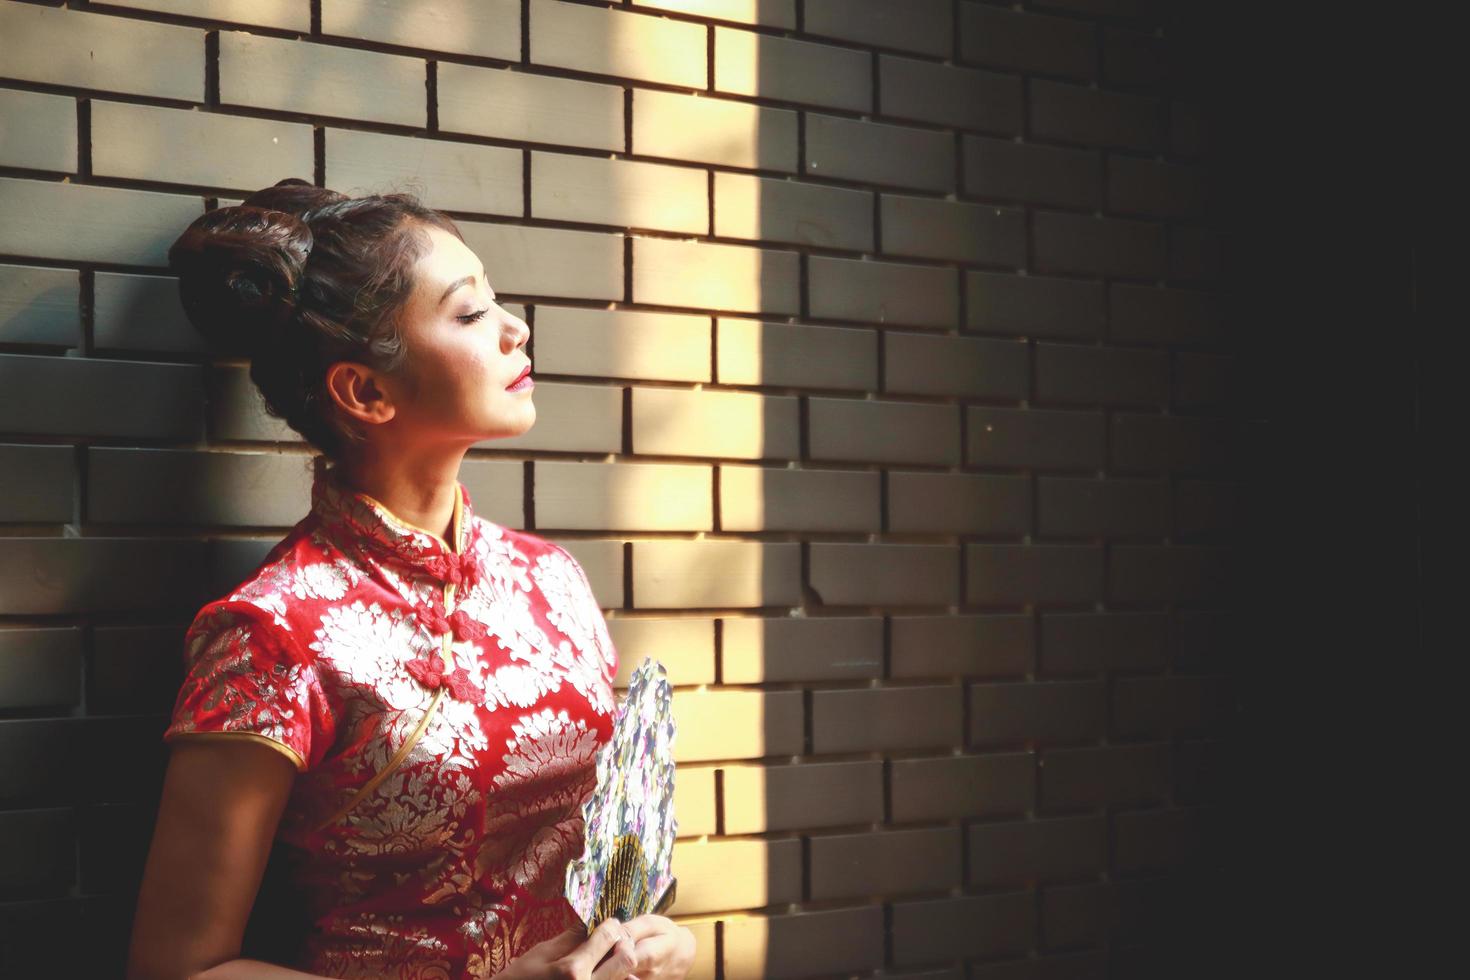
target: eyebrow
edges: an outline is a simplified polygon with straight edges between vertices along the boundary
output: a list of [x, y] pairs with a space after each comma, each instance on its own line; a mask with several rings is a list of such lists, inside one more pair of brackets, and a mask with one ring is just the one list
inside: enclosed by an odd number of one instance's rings
[[[463, 277], [452, 282], [441, 297], [440, 304], [442, 306], [452, 293], [461, 286], [474, 281], [476, 277], [472, 275]], [[481, 274], [485, 274], [484, 266], [482, 266]]]

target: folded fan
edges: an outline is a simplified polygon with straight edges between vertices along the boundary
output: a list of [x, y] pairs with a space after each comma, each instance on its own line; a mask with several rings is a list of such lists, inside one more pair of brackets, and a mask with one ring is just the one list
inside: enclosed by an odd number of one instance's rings
[[611, 740], [599, 751], [596, 788], [582, 807], [587, 841], [581, 857], [568, 863], [565, 896], [590, 931], [610, 916], [626, 921], [644, 913], [662, 911], [673, 898], [675, 882], [671, 873], [672, 848], [677, 827], [672, 800], [674, 783], [672, 691], [662, 664], [647, 657], [631, 676], [626, 698], [620, 703]]

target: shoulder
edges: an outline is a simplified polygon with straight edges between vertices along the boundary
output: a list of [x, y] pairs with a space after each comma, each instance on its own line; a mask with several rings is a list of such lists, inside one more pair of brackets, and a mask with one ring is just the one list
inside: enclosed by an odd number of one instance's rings
[[200, 615], [225, 609], [232, 610], [235, 615], [260, 618], [288, 637], [313, 623], [310, 613], [324, 603], [342, 600], [363, 579], [361, 570], [315, 529], [314, 523], [308, 517], [268, 551], [260, 563], [224, 596], [205, 606]]
[[533, 565], [545, 556], [551, 556], [553, 560], [570, 562], [576, 565], [576, 559], [567, 549], [533, 532], [509, 528], [481, 518], [477, 515], [474, 519], [479, 537], [493, 546], [516, 553]]

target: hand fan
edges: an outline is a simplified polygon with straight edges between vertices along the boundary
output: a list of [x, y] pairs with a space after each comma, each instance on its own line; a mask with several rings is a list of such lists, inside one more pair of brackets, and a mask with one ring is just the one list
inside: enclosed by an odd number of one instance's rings
[[677, 827], [672, 800], [676, 772], [672, 751], [675, 732], [670, 685], [662, 664], [647, 657], [631, 676], [627, 696], [619, 706], [611, 739], [599, 752], [596, 788], [582, 807], [587, 841], [582, 856], [568, 864], [565, 895], [591, 933], [604, 920], [615, 915], [621, 922], [649, 912], [662, 912], [673, 901], [675, 881], [671, 873], [672, 848]]

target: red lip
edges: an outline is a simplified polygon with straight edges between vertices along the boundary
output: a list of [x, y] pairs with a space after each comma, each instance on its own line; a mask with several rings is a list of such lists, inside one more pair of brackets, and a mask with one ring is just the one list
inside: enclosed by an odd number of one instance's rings
[[531, 373], [531, 365], [528, 363], [521, 373], [508, 385], [505, 387], [510, 387], [518, 383], [528, 375]]

